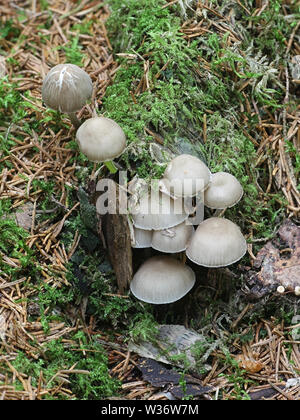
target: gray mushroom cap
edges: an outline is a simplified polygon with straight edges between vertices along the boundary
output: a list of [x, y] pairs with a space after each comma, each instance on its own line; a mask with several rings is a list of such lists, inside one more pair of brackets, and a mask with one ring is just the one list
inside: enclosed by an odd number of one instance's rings
[[223, 172], [219, 172], [212, 174], [211, 182], [207, 189], [205, 190], [204, 195], [204, 204], [208, 207], [214, 209], [223, 209], [234, 205], [238, 203], [243, 195], [243, 189], [240, 183], [235, 176], [229, 173]]
[[151, 188], [150, 192], [143, 191], [139, 197], [132, 195], [128, 202], [128, 206], [134, 226], [140, 229], [149, 230], [160, 230], [170, 228], [181, 223], [188, 218], [189, 215], [185, 212], [183, 200], [179, 198], [175, 200], [171, 197], [158, 191], [153, 191]]
[[161, 252], [172, 253], [178, 253], [186, 250], [188, 244], [194, 232], [194, 227], [186, 221], [182, 223], [171, 228], [157, 231], [153, 231], [152, 240], [151, 247]]
[[204, 191], [207, 187], [210, 181], [211, 175], [210, 171], [203, 161], [192, 155], [185, 154], [181, 154], [170, 161], [165, 171], [161, 182], [166, 190], [172, 195], [180, 197], [194, 196], [200, 192]]
[[152, 239], [152, 230], [147, 230], [139, 229], [134, 227], [134, 242], [132, 243], [132, 247], [135, 248], [149, 248], [151, 247]]
[[195, 281], [195, 275], [192, 269], [181, 262], [169, 256], [155, 256], [144, 262], [134, 276], [130, 285], [130, 289], [133, 295], [138, 299], [151, 304], [166, 304], [174, 302], [180, 299], [190, 291], [194, 285]]
[[200, 223], [196, 230], [186, 251], [187, 256], [190, 260], [199, 265], [209, 267], [220, 267], [229, 265], [234, 263], [244, 256], [247, 250], [247, 243], [241, 232], [240, 228], [236, 224], [225, 218], [211, 217]]
[[79, 128], [76, 133], [76, 138], [80, 151], [87, 156], [88, 159], [93, 162], [103, 162], [110, 161], [120, 156], [126, 147], [126, 138], [122, 129], [114, 120], [104, 117], [93, 117], [85, 121]]
[[48, 73], [43, 81], [42, 90], [42, 98], [47, 106], [55, 110], [66, 113], [71, 113], [77, 111], [82, 108], [91, 97], [93, 88], [92, 81], [89, 75], [81, 68], [73, 64], [59, 64], [52, 68]]

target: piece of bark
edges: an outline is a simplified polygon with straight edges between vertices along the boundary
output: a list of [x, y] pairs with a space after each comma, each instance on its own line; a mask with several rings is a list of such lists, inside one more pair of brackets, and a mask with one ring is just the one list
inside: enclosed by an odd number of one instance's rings
[[[270, 387], [268, 388], [263, 388], [263, 389], [251, 392], [249, 392], [249, 397], [250, 395], [251, 400], [260, 400], [269, 399], [275, 396], [279, 392], [275, 389]], [[279, 386], [280, 389], [284, 389], [284, 386]]]
[[115, 184], [117, 193], [116, 204], [116, 210], [114, 214], [108, 212], [103, 218], [103, 227], [107, 250], [110, 261], [116, 276], [119, 294], [123, 294], [128, 288], [133, 275], [132, 264], [132, 256], [131, 239], [128, 221], [128, 214], [120, 214], [119, 192], [119, 188], [118, 184]]
[[162, 364], [152, 359], [146, 358], [140, 358], [137, 364], [138, 369], [142, 372], [143, 379], [156, 387], [160, 387], [168, 390], [172, 395], [178, 399], [181, 399], [187, 395], [200, 396], [213, 390], [213, 388], [209, 386], [203, 386], [201, 381], [197, 378], [195, 378], [191, 375], [182, 374], [172, 369], [168, 369]]

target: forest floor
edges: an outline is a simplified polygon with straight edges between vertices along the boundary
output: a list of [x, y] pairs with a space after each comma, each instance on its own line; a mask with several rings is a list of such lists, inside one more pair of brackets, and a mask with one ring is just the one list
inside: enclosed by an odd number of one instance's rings
[[[300, 117], [299, 97], [300, 81], [300, 11], [296, 1], [140, 0], [77, 1], [73, 0], [17, 0], [13, 2], [0, 0], [0, 365], [0, 398], [5, 400], [62, 399], [106, 399], [115, 398], [152, 400], [183, 399], [237, 400], [242, 399], [300, 400], [300, 311], [299, 307], [300, 239], [299, 227]], [[78, 150], [74, 128], [66, 116], [45, 107], [41, 95], [42, 80], [53, 66], [65, 62], [79, 65], [90, 75], [94, 86], [92, 99], [77, 115], [84, 120], [96, 114], [113, 118], [123, 129], [127, 138], [127, 150], [116, 162], [131, 180], [136, 175], [144, 179], [160, 178], [166, 166], [159, 152], [190, 153], [204, 160], [212, 172], [227, 171], [236, 176], [244, 188], [244, 197], [235, 207], [226, 210], [225, 216], [239, 225], [248, 242], [248, 253], [237, 263], [224, 269], [196, 269], [197, 281], [192, 291], [181, 302], [159, 307], [138, 301], [128, 291], [120, 292], [99, 233], [89, 217], [93, 204], [93, 177], [110, 177], [106, 167], [93, 164]], [[169, 364], [159, 362], [163, 343], [158, 339], [161, 325], [176, 325], [201, 338], [188, 353], [174, 355], [167, 347], [162, 351]], [[144, 342], [153, 344], [153, 362], [141, 356]], [[144, 258], [143, 251], [133, 251], [134, 270]], [[166, 369], [163, 378], [154, 376], [156, 366]], [[268, 276], [264, 270], [266, 266], [273, 272]]]

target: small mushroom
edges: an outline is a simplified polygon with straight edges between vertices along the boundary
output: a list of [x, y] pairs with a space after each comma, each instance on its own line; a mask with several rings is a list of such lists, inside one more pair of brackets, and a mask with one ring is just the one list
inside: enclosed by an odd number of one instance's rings
[[243, 189], [240, 183], [236, 178], [236, 177], [226, 172], [218, 172], [213, 174], [212, 175], [211, 182], [207, 189], [205, 190], [204, 195], [204, 204], [208, 207], [214, 209], [224, 209], [228, 207], [231, 207], [238, 203], [243, 195]]
[[81, 125], [76, 115], [76, 111], [80, 110], [83, 106], [91, 97], [93, 88], [90, 76], [81, 68], [73, 64], [59, 64], [52, 68], [48, 73], [43, 81], [42, 90], [42, 98], [47, 106], [53, 109], [67, 114], [75, 127], [76, 129]]
[[164, 173], [163, 178], [161, 181], [161, 187], [164, 191], [168, 191], [172, 195], [179, 197], [192, 197], [205, 190], [208, 186], [210, 181], [211, 175], [210, 171], [203, 161], [194, 156], [186, 154], [181, 154], [170, 161]]
[[104, 117], [93, 117], [85, 121], [79, 128], [76, 133], [76, 140], [80, 150], [91, 162], [104, 162], [111, 173], [115, 173], [117, 169], [113, 163], [112, 160], [120, 156], [126, 147], [126, 138], [122, 129], [114, 120]]
[[144, 262], [134, 276], [130, 284], [130, 289], [133, 295], [138, 299], [151, 304], [166, 304], [174, 302], [180, 299], [190, 291], [194, 285], [195, 281], [195, 274], [190, 267], [171, 257], [167, 256], [155, 256]]
[[132, 218], [133, 224], [136, 228], [147, 230], [157, 230], [168, 229], [181, 223], [187, 219], [189, 215], [185, 212], [183, 200], [179, 199], [175, 200], [171, 197], [158, 191], [153, 191], [151, 188], [150, 192], [142, 191], [141, 195], [137, 197], [136, 193], [130, 197], [128, 201], [128, 207]]
[[197, 228], [186, 251], [187, 257], [196, 264], [207, 267], [218, 267], [227, 266], [236, 262], [245, 255], [247, 248], [247, 243], [241, 232], [239, 227], [236, 224], [225, 218], [212, 217], [203, 221]]
[[283, 294], [285, 292], [285, 288], [281, 285], [280, 284], [277, 288], [277, 292], [281, 294]]
[[157, 231], [153, 231], [152, 240], [151, 247], [161, 252], [172, 253], [177, 253], [185, 251], [188, 244], [194, 232], [194, 227], [186, 221], [180, 224], [171, 228]]

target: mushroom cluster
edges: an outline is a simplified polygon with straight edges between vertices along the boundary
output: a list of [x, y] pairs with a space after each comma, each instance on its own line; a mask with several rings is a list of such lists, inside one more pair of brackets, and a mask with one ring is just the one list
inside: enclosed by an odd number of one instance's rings
[[[188, 259], [197, 265], [214, 268], [227, 266], [236, 262], [244, 256], [247, 250], [246, 241], [239, 227], [231, 221], [223, 217], [217, 217], [220, 211], [237, 204], [243, 195], [243, 188], [237, 179], [231, 174], [224, 172], [219, 172], [212, 174], [204, 162], [192, 155], [182, 154], [172, 159], [169, 163], [159, 184], [159, 189], [150, 188], [150, 193], [144, 182], [137, 183], [130, 189], [129, 210], [132, 220], [134, 232], [134, 239], [132, 244], [133, 248], [152, 248], [163, 254], [150, 258], [143, 263], [133, 277], [130, 288], [134, 296], [143, 301], [154, 304], [170, 303], [180, 299], [191, 290], [195, 282], [195, 275], [190, 267], [173, 257], [177, 253], [185, 252]], [[191, 222], [192, 214], [197, 207], [202, 205], [215, 210], [215, 214], [207, 219], [197, 218], [196, 230]], [[201, 200], [195, 207], [185, 205], [187, 198]], [[134, 188], [137, 184], [143, 188]]]
[[[156, 186], [149, 189], [143, 180], [139, 183], [134, 182], [128, 189], [131, 194], [128, 207], [133, 222], [134, 238], [132, 246], [136, 248], [152, 248], [163, 254], [151, 258], [143, 263], [132, 279], [130, 289], [134, 296], [143, 301], [155, 304], [170, 303], [180, 299], [191, 290], [195, 282], [195, 275], [192, 269], [173, 256], [184, 251], [187, 257], [194, 263], [208, 267], [220, 267], [235, 263], [245, 254], [247, 249], [246, 242], [238, 226], [223, 217], [216, 217], [222, 209], [235, 205], [242, 198], [243, 190], [238, 180], [231, 174], [224, 172], [212, 174], [206, 164], [197, 157], [187, 154], [182, 154], [173, 158], [168, 164], [162, 178]], [[114, 121], [108, 118], [95, 116], [81, 123], [75, 115], [91, 97], [93, 88], [91, 78], [84, 70], [73, 64], [59, 64], [51, 69], [44, 79], [42, 89], [42, 98], [46, 105], [54, 109], [68, 114], [76, 130], [76, 139], [79, 149], [91, 162], [103, 162], [112, 174], [118, 171], [112, 161], [122, 154], [126, 146], [126, 137], [121, 127]], [[204, 206], [216, 210], [214, 217], [203, 220]], [[200, 210], [201, 214], [193, 217]], [[193, 225], [198, 225], [196, 230]], [[192, 203], [196, 201], [196, 206]]]

